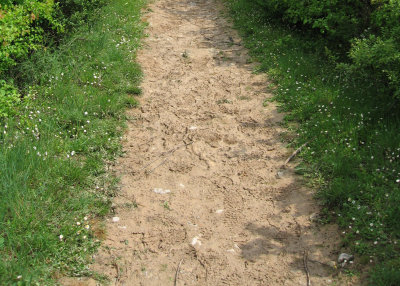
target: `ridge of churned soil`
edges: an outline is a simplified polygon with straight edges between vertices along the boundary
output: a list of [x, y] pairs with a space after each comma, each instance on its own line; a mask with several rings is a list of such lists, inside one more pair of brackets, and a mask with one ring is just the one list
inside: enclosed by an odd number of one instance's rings
[[147, 16], [149, 37], [145, 41], [145, 46], [137, 56], [145, 75], [142, 87], [141, 108], [128, 111], [128, 116], [132, 119], [124, 139], [125, 156], [112, 168], [121, 176], [121, 192], [114, 200], [116, 219], [107, 222], [107, 236], [92, 268], [109, 276], [113, 285], [212, 285], [307, 285], [304, 263], [304, 251], [308, 253], [308, 268], [312, 285], [331, 285], [334, 272], [329, 265], [336, 259], [340, 240], [335, 226], [316, 227], [310, 220], [310, 215], [319, 211], [311, 192], [289, 168], [282, 171], [281, 167], [290, 154], [280, 140], [283, 129], [278, 123], [283, 119], [272, 103], [263, 108], [262, 101], [270, 95], [266, 92], [267, 76], [253, 74], [251, 64], [240, 39], [227, 20], [220, 15], [224, 7], [216, 0], [159, 0], [150, 5], [151, 11]]

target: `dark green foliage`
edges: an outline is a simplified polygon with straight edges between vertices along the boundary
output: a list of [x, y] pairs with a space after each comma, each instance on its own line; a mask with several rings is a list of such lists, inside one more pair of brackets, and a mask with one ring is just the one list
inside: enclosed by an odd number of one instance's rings
[[378, 8], [372, 13], [370, 27], [368, 31], [363, 35], [353, 40], [349, 55], [352, 62], [346, 66], [351, 71], [353, 75], [360, 77], [366, 81], [375, 84], [379, 89], [379, 97], [395, 96], [395, 103], [399, 102], [400, 96], [400, 1], [382, 1]]
[[[315, 37], [315, 41], [326, 46], [336, 54], [336, 58], [340, 58], [345, 62], [338, 64], [340, 68], [345, 69], [349, 77], [358, 79], [366, 84], [377, 88], [378, 96], [393, 98], [396, 105], [400, 96], [400, 1], [394, 0], [349, 0], [345, 1], [335, 0], [304, 0], [300, 1], [294, 0], [281, 1], [277, 0], [252, 0], [263, 8], [265, 20], [284, 23], [308, 33], [316, 33], [320, 35]], [[320, 54], [323, 49], [319, 48]]]
[[371, 281], [370, 285], [373, 286], [398, 286], [400, 281], [400, 259], [398, 258], [397, 258], [381, 266], [377, 267], [375, 271], [372, 273], [371, 277]]
[[274, 0], [255, 0], [259, 5], [263, 7], [265, 12], [269, 17], [278, 18], [279, 20], [292, 25], [303, 26], [306, 28], [315, 30], [324, 35], [333, 41], [346, 42], [355, 36], [357, 36], [368, 27], [369, 19], [373, 5], [367, 0], [349, 0], [345, 1], [335, 0], [325, 0], [321, 1], [315, 0], [308, 1], [288, 0], [284, 1]]
[[107, 1], [103, 0], [55, 0], [56, 4], [60, 11], [65, 25], [70, 28], [73, 27], [78, 27], [83, 24], [89, 17], [92, 10], [102, 6]]

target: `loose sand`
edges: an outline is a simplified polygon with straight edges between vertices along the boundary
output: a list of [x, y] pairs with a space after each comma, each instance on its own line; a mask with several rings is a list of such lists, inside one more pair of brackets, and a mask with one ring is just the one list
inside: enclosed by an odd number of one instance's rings
[[280, 125], [282, 118], [273, 103], [263, 108], [264, 99], [271, 96], [266, 90], [268, 80], [265, 75], [256, 75], [238, 35], [222, 12], [227, 10], [216, 0], [159, 0], [151, 4], [144, 18], [149, 24], [143, 49], [139, 52], [138, 60], [144, 70], [143, 95], [140, 99], [141, 107], [127, 112], [131, 119], [124, 140], [125, 157], [119, 159], [114, 169], [121, 178], [121, 190], [115, 201], [115, 219], [110, 218], [107, 224], [107, 237], [93, 267], [97, 271], [109, 275], [113, 285], [174, 285], [176, 279], [176, 285], [307, 285], [304, 263], [304, 251], [308, 253], [307, 262], [312, 285], [331, 285], [335, 271], [328, 265], [337, 258], [340, 240], [335, 226], [317, 227], [309, 218], [319, 210], [311, 190], [305, 187], [300, 178], [294, 174], [291, 167], [280, 169], [291, 153], [281, 141], [284, 130]]

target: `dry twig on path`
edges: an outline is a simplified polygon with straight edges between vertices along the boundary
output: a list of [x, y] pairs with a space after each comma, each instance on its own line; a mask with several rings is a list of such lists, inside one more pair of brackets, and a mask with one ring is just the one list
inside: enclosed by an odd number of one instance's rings
[[116, 280], [119, 281], [120, 279], [120, 275], [119, 266], [117, 262], [115, 262], [112, 264], [115, 268], [117, 273], [116, 272], [117, 277], [116, 275]]
[[164, 164], [168, 157], [172, 155], [174, 152], [183, 147], [185, 147], [194, 143], [194, 141], [190, 141], [189, 143], [185, 143], [174, 148], [166, 152], [161, 153], [156, 159], [151, 161], [144, 166], [139, 170], [139, 173], [144, 170], [145, 170], [152, 164], [156, 162], [161, 159], [162, 156], [167, 155], [165, 159], [158, 165], [152, 169], [150, 170], [150, 174], [155, 169], [163, 164]]
[[294, 151], [290, 157], [286, 160], [283, 166], [286, 166], [288, 162], [289, 163], [304, 147], [310, 142], [307, 142], [305, 143], [298, 148], [298, 149]]
[[303, 260], [304, 268], [306, 273], [307, 279], [307, 286], [310, 286], [311, 284], [309, 272], [307, 263], [308, 257], [308, 255], [307, 250], [304, 250], [303, 256]]
[[147, 170], [145, 171], [146, 175], [149, 175], [150, 174], [156, 169], [165, 163], [168, 159], [168, 157], [166, 158], [159, 164], [150, 170], [148, 172]]
[[178, 265], [175, 275], [174, 286], [178, 285], [177, 284], [177, 282], [179, 274], [180, 267], [183, 260], [184, 259], [181, 259]]

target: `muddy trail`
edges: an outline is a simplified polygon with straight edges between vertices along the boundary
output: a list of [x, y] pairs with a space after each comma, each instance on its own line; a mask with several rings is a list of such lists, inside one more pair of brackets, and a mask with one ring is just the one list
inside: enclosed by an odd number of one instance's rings
[[280, 168], [291, 153], [280, 140], [285, 131], [278, 123], [283, 119], [273, 104], [263, 107], [263, 100], [270, 95], [266, 92], [267, 76], [253, 74], [247, 53], [232, 25], [221, 13], [225, 8], [217, 1], [197, 0], [158, 0], [149, 6], [145, 19], [149, 24], [143, 49], [139, 52], [138, 60], [144, 70], [143, 95], [140, 99], [141, 108], [128, 111], [130, 119], [129, 127], [124, 139], [125, 154], [113, 168], [121, 178], [121, 190], [114, 202], [114, 217], [107, 222], [107, 237], [92, 269], [109, 276], [113, 285], [307, 285], [307, 270], [313, 285], [331, 285], [335, 271], [330, 265], [337, 257], [339, 239], [335, 226], [318, 227], [310, 219], [318, 210], [312, 191], [306, 188], [299, 177], [294, 174], [290, 165], [285, 169]]

